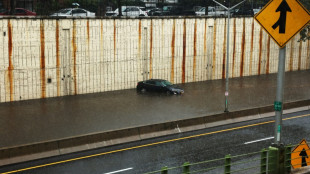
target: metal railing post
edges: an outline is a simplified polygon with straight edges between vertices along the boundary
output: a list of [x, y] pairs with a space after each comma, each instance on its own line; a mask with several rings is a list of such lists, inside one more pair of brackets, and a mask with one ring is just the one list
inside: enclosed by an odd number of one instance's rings
[[168, 167], [166, 166], [164, 167], [162, 167], [161, 172], [161, 174], [168, 174]]
[[260, 171], [262, 171], [259, 173], [263, 174], [267, 174], [267, 150], [265, 149], [264, 148], [261, 152], [261, 167]]
[[268, 174], [279, 174], [279, 149], [275, 147], [269, 147], [268, 152], [268, 166], [267, 164], [268, 168]]
[[183, 173], [181, 174], [190, 174], [190, 163], [189, 162], [185, 162], [183, 165]]
[[226, 155], [225, 158], [225, 172], [224, 170], [225, 174], [230, 174], [231, 170], [231, 156], [230, 155]]
[[286, 146], [285, 149], [284, 154], [285, 152], [284, 157], [284, 170], [285, 174], [287, 174], [291, 173], [291, 148], [293, 147], [289, 146]]

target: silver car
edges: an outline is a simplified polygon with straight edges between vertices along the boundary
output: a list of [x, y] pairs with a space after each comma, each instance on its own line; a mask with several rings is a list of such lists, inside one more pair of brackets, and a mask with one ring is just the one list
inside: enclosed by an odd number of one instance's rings
[[57, 12], [54, 13], [49, 16], [65, 16], [82, 17], [95, 17], [95, 13], [91, 12], [81, 8], [65, 8], [67, 9], [62, 9]]

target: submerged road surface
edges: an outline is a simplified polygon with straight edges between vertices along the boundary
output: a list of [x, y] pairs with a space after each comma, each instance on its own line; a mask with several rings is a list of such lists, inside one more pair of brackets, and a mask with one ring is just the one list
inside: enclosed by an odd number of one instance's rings
[[[225, 80], [207, 81], [180, 85], [186, 90], [183, 96], [171, 96], [155, 94], [138, 95], [135, 89], [84, 95], [62, 97], [43, 100], [33, 100], [0, 104], [0, 148], [17, 147], [27, 144], [35, 144], [39, 142], [44, 142], [97, 133], [161, 123], [223, 113], [225, 100]], [[230, 79], [229, 86], [229, 111], [234, 111], [273, 105], [275, 99], [276, 83], [276, 74], [264, 75]], [[306, 71], [290, 72], [285, 74], [285, 92], [284, 96], [285, 102], [297, 101], [310, 99], [310, 70]]]

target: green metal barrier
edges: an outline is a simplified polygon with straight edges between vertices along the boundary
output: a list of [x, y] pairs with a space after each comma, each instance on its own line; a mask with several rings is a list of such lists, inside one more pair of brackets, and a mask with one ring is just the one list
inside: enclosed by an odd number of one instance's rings
[[[259, 152], [255, 152], [246, 154], [238, 155], [235, 156], [227, 155], [223, 158], [205, 161], [194, 163], [185, 162], [182, 166], [168, 168], [167, 166], [158, 171], [149, 172], [144, 174], [149, 174], [162, 173], [160, 174], [176, 173], [176, 170], [180, 170], [177, 173], [187, 174], [204, 173], [208, 172], [213, 173], [213, 170], [222, 170], [224, 174], [242, 173], [246, 173], [251, 170], [251, 174], [290, 174], [292, 166], [291, 164], [291, 160], [292, 149], [292, 145], [288, 146], [274, 147], [270, 147], [263, 149]], [[201, 167], [198, 169], [194, 167], [201, 166], [205, 166], [203, 165], [214, 163], [214, 162], [218, 163], [222, 163], [224, 165], [218, 165], [213, 167], [205, 168]], [[251, 159], [242, 160], [234, 163], [232, 161], [236, 159], [236, 158], [243, 158], [247, 157]], [[246, 163], [255, 163], [258, 161], [259, 165], [250, 166]], [[247, 167], [241, 168], [237, 168], [238, 165], [242, 165]], [[258, 154], [259, 158], [255, 158], [252, 156], [257, 156]], [[254, 171], [259, 171], [256, 173], [252, 171]], [[300, 153], [299, 151], [294, 153]]]
[[230, 155], [226, 155], [225, 158], [225, 174], [231, 174], [231, 156]]

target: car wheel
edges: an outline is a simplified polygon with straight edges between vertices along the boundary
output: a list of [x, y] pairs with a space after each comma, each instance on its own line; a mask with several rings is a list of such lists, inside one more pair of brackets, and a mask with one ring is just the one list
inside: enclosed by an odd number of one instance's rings
[[146, 15], [141, 14], [138, 16], [142, 16], [142, 17]]
[[143, 93], [147, 92], [146, 91], [145, 87], [144, 89], [143, 87], [140, 91]]
[[166, 91], [166, 94], [169, 95], [174, 94], [170, 91]]

